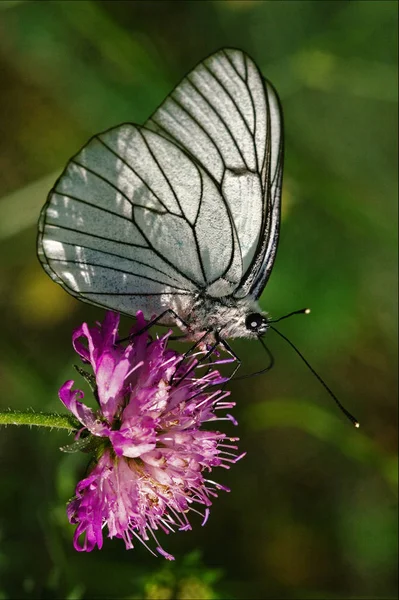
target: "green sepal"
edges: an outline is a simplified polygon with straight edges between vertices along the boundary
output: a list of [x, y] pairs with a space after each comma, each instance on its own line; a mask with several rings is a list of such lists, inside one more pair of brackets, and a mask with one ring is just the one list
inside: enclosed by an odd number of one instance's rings
[[60, 450], [67, 453], [73, 453], [81, 451], [85, 453], [90, 453], [103, 454], [99, 450], [101, 446], [104, 446], [104, 439], [90, 434], [88, 436], [82, 437], [70, 444], [60, 447]]
[[86, 371], [79, 366], [77, 365], [73, 365], [76, 371], [83, 377], [90, 387], [92, 391], [95, 396], [97, 393], [97, 387], [96, 382], [95, 375]]

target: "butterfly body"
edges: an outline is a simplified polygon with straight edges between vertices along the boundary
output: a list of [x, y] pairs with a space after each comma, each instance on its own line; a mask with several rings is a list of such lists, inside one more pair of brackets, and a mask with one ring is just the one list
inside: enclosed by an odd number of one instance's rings
[[237, 301], [233, 298], [228, 298], [216, 299], [211, 297], [203, 296], [197, 299], [189, 313], [185, 314], [177, 313], [181, 318], [186, 323], [187, 327], [184, 331], [184, 338], [188, 341], [198, 341], [207, 331], [209, 335], [208, 340], [224, 339], [241, 337], [250, 338], [255, 338], [259, 335], [247, 326], [247, 320], [249, 315], [254, 314], [259, 314], [263, 319], [267, 320], [267, 314], [261, 310], [257, 302], [247, 298], [242, 299]]

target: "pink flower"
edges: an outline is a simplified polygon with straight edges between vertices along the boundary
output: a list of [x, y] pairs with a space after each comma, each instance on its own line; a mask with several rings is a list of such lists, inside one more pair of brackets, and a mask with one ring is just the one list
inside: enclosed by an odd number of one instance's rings
[[128, 549], [132, 547], [135, 538], [148, 547], [147, 542], [154, 539], [158, 553], [169, 559], [174, 558], [162, 549], [155, 534], [158, 529], [166, 533], [191, 529], [190, 512], [201, 512], [205, 524], [212, 501], [219, 490], [229, 490], [205, 476], [215, 467], [228, 468], [244, 455], [237, 456], [236, 438], [230, 438], [218, 431], [202, 429], [202, 425], [211, 421], [235, 420], [229, 414], [217, 418], [216, 411], [232, 408], [235, 404], [225, 400], [229, 393], [218, 388], [225, 380], [213, 367], [199, 377], [200, 367], [197, 358], [188, 359], [167, 347], [169, 333], [154, 340], [149, 335], [142, 312], [137, 314], [137, 323], [128, 344], [118, 343], [119, 314], [107, 312], [103, 323], [91, 328], [84, 324], [73, 333], [73, 346], [84, 362], [91, 364], [95, 378], [95, 394], [99, 407], [96, 412], [82, 403], [83, 391], [72, 389], [73, 381], [67, 381], [59, 391], [59, 398], [83, 426], [76, 436], [82, 440], [90, 435], [90, 447], [95, 449], [96, 462], [88, 476], [77, 485], [75, 497], [69, 503], [67, 510], [69, 521], [77, 525], [73, 542], [77, 551], [91, 551], [95, 546], [102, 547], [104, 527], [108, 528], [108, 537], [123, 538]]

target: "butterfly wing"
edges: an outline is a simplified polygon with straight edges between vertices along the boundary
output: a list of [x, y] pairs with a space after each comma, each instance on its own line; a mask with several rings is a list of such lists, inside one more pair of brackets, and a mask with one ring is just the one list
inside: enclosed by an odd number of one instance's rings
[[73, 295], [86, 301], [133, 316], [140, 307], [148, 317], [171, 307], [182, 316], [187, 313], [200, 292], [212, 297], [259, 295], [272, 267], [278, 235], [282, 158], [280, 139], [281, 124], [276, 96], [269, 84], [264, 82], [255, 64], [242, 51], [226, 49], [213, 55], [198, 65], [174, 90], [143, 128], [126, 123], [94, 137], [69, 163], [50, 194], [39, 222], [38, 255], [47, 273]]
[[[94, 137], [69, 163], [50, 194], [40, 217], [38, 247], [39, 257], [47, 273], [73, 295], [83, 300], [131, 315], [141, 308], [147, 317], [161, 312], [171, 307], [182, 316], [187, 313], [195, 297], [223, 275], [237, 285], [242, 275], [241, 260], [227, 208], [213, 179], [175, 144], [152, 131], [129, 124], [125, 124]], [[208, 227], [211, 217], [216, 225]]]
[[283, 163], [282, 120], [278, 97], [271, 84], [264, 79], [253, 61], [242, 51], [234, 49], [223, 49], [204, 60], [184, 78], [148, 121], [146, 125], [177, 143], [193, 157], [216, 182], [227, 205], [239, 245], [243, 268], [241, 283], [235, 287], [222, 281], [216, 284], [221, 291], [220, 295], [232, 295], [237, 298], [244, 297], [249, 294], [255, 298], [259, 297], [271, 272], [277, 247], [279, 229], [282, 171]]

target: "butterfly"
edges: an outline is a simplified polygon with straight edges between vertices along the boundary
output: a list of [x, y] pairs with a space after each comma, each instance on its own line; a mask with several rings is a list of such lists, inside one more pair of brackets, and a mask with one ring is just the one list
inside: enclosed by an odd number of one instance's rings
[[218, 51], [199, 63], [176, 87], [143, 126], [126, 122], [94, 136], [70, 161], [50, 192], [39, 221], [38, 256], [47, 274], [68, 292], [81, 300], [131, 316], [141, 309], [147, 318], [157, 315], [160, 323], [180, 325], [187, 340], [197, 340], [206, 332], [219, 339], [262, 336], [269, 326], [267, 315], [257, 303], [272, 270], [278, 245], [283, 164], [283, 128], [280, 104], [276, 91], [249, 56], [241, 50], [228, 48]]
[[257, 338], [269, 355], [270, 365], [255, 374], [267, 372], [273, 365], [273, 357], [261, 338], [270, 327], [291, 346], [323, 386], [341, 410], [357, 428], [360, 424], [343, 406], [332, 391], [290, 340], [271, 325], [293, 314], [308, 313], [310, 309], [302, 309], [273, 320], [260, 307], [258, 301], [271, 273], [276, 255], [279, 234], [283, 161], [283, 131], [282, 112], [276, 91], [249, 56], [239, 49], [225, 48], [211, 55], [201, 62], [183, 79], [143, 126], [125, 123], [96, 135], [71, 159], [50, 193], [40, 215], [38, 239], [38, 257], [49, 276], [71, 294], [84, 301], [131, 316], [142, 310], [146, 318], [164, 325], [178, 325], [183, 331], [183, 339], [208, 347], [203, 340], [211, 340], [209, 355], [219, 343], [240, 363], [226, 339], [237, 337]]

